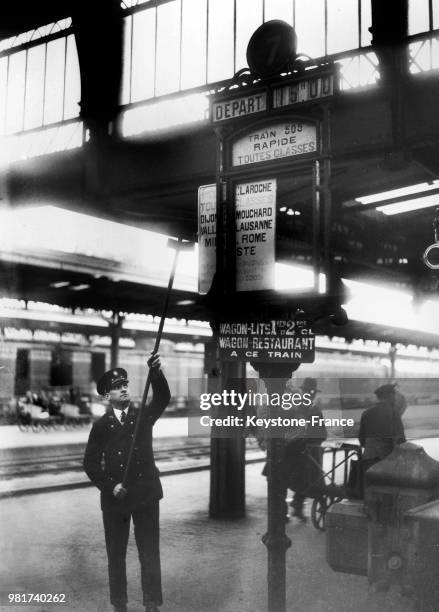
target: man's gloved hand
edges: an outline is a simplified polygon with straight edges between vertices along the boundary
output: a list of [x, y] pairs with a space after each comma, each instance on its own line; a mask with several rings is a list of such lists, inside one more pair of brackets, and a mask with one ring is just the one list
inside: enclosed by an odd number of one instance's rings
[[155, 354], [152, 353], [147, 362], [147, 364], [151, 371], [151, 375], [156, 374], [160, 371], [161, 365], [160, 357], [159, 353]]
[[122, 483], [118, 483], [114, 488], [113, 490], [113, 494], [118, 500], [122, 500], [126, 497], [127, 491], [122, 485]]

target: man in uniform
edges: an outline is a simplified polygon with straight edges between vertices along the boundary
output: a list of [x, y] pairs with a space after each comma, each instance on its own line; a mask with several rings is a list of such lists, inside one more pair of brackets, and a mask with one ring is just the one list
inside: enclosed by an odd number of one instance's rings
[[[143, 601], [146, 612], [157, 612], [162, 600], [159, 543], [159, 501], [163, 495], [158, 471], [155, 465], [152, 447], [152, 427], [170, 401], [170, 391], [157, 354], [151, 356], [148, 362], [153, 393], [152, 401], [145, 409], [142, 415], [130, 403], [129, 383], [126, 370], [122, 368], [115, 368], [106, 372], [97, 383], [97, 391], [110, 402], [109, 410], [92, 426], [84, 458], [84, 468], [89, 478], [101, 490], [101, 503], [108, 560], [110, 600], [116, 612], [127, 612], [126, 554], [131, 518], [133, 518], [135, 537], [140, 560]], [[137, 418], [141, 419], [125, 488], [122, 484]]]
[[292, 438], [285, 446], [285, 452], [283, 466], [287, 487], [295, 492], [291, 504], [294, 517], [304, 520], [303, 507], [306, 497], [312, 495], [313, 487], [321, 485], [323, 449], [319, 446], [327, 439], [327, 432], [325, 424], [311, 425], [311, 418], [315, 416], [322, 419], [322, 414], [316, 398], [318, 391], [316, 378], [306, 377], [303, 382], [301, 389], [302, 396], [308, 393], [312, 403], [308, 406], [302, 405], [295, 416], [304, 419], [309, 423], [302, 435]]
[[368, 469], [391, 453], [396, 445], [405, 442], [404, 428], [401, 417], [405, 407], [405, 398], [396, 392], [395, 384], [384, 384], [375, 390], [375, 394], [378, 400], [377, 404], [365, 410], [361, 416], [359, 435], [359, 441], [364, 450], [362, 457], [362, 463], [363, 473]]

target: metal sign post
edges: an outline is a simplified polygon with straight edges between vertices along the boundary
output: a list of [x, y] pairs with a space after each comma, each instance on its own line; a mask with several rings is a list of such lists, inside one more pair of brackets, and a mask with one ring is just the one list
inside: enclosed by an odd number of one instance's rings
[[[330, 101], [338, 91], [338, 73], [335, 66], [321, 66], [304, 71], [296, 60], [296, 37], [293, 29], [285, 22], [271, 21], [260, 27], [252, 37], [247, 52], [250, 70], [241, 70], [230, 84], [211, 96], [210, 117], [217, 136], [216, 239], [216, 274], [206, 302], [212, 310], [212, 327], [216, 335], [223, 373], [234, 361], [236, 366], [248, 360], [258, 371], [269, 391], [283, 391], [286, 382], [301, 363], [314, 361], [314, 337], [311, 322], [334, 313], [339, 306], [338, 297], [332, 295], [330, 236], [331, 231]], [[263, 540], [268, 550], [268, 612], [285, 612], [285, 553], [290, 543], [285, 534], [285, 501], [286, 487], [282, 472], [284, 439], [271, 437], [267, 442], [268, 518], [267, 533]], [[277, 293], [275, 289], [275, 268], [278, 251], [277, 235], [280, 223], [288, 218], [279, 215], [286, 202], [293, 209], [296, 185], [309, 190], [302, 212], [305, 219], [303, 235], [289, 238], [293, 252], [283, 255], [283, 260], [290, 256], [292, 261], [300, 248], [312, 260], [313, 282], [308, 290]], [[208, 231], [199, 218], [200, 237]], [[222, 468], [212, 461], [212, 473], [221, 472]]]

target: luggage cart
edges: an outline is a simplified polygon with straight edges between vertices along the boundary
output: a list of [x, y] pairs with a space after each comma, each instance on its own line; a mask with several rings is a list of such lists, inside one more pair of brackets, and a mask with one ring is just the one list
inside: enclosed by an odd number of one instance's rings
[[317, 462], [310, 452], [312, 445], [308, 445], [306, 450], [307, 460], [320, 470], [321, 476], [301, 492], [304, 496], [313, 498], [311, 510], [311, 520], [314, 527], [319, 530], [325, 531], [325, 516], [330, 506], [344, 498], [357, 498], [361, 496], [359, 488], [360, 477], [361, 446], [344, 442], [340, 444], [322, 445], [317, 446], [322, 450], [322, 466]]

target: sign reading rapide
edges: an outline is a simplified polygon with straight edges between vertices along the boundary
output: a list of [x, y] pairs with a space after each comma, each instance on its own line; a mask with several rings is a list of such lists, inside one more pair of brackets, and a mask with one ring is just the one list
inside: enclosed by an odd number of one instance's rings
[[236, 291], [244, 291], [274, 289], [275, 245], [276, 195], [276, 179], [237, 184], [235, 194], [236, 257]]
[[315, 357], [315, 336], [307, 321], [303, 320], [282, 319], [262, 322], [220, 322], [218, 342], [221, 358], [230, 361], [237, 360], [305, 362], [312, 363]]
[[288, 157], [295, 157], [313, 154], [317, 153], [317, 128], [314, 123], [298, 120], [279, 123], [266, 127], [253, 130], [233, 143], [232, 152], [232, 166], [242, 166], [262, 162], [277, 160]]

